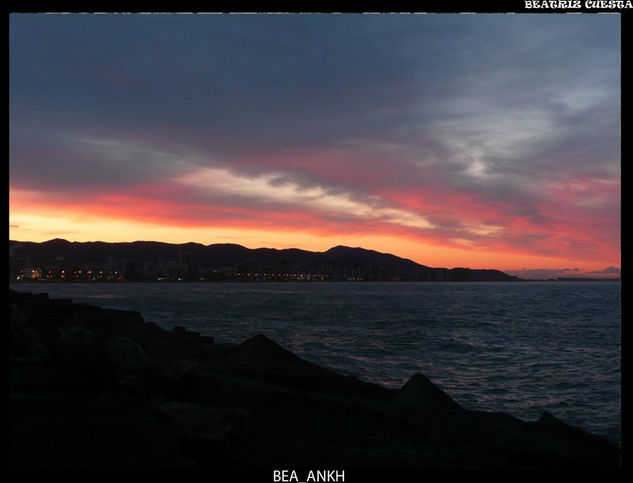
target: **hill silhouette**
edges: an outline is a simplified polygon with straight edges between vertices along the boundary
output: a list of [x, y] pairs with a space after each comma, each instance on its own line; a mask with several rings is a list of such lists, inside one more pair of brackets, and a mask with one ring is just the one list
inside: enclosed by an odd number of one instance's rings
[[141, 241], [116, 243], [98, 242], [72, 242], [59, 238], [44, 242], [26, 242], [10, 241], [10, 247], [17, 247], [33, 266], [44, 267], [62, 259], [69, 260], [78, 265], [105, 263], [109, 260], [125, 260], [134, 262], [140, 268], [145, 263], [157, 260], [180, 260], [183, 253], [187, 254], [188, 258], [196, 267], [209, 270], [231, 268], [248, 272], [295, 273], [311, 273], [330, 274], [329, 279], [451, 281], [511, 281], [520, 279], [495, 269], [443, 268], [429, 267], [398, 256], [357, 247], [336, 246], [324, 252], [314, 252], [295, 248], [287, 249], [262, 248], [250, 249], [237, 244], [215, 244], [205, 245], [198, 243], [175, 244], [152, 241]]

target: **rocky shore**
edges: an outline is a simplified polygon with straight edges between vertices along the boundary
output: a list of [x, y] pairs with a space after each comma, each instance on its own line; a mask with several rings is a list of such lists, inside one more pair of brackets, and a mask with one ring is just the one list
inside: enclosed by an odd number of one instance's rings
[[236, 345], [224, 344], [177, 326], [170, 332], [144, 320], [139, 313], [107, 309], [9, 289], [9, 422], [10, 436], [9, 459], [11, 470], [47, 469], [194, 470], [226, 472], [245, 471], [263, 475], [260, 481], [273, 481], [273, 471], [288, 470], [285, 481], [292, 481], [293, 470], [299, 481], [305, 481], [309, 470], [344, 470], [347, 482], [363, 472], [441, 470], [620, 469], [620, 445], [561, 422], [548, 412], [535, 422], [526, 422], [507, 414], [466, 410], [422, 374], [413, 375], [399, 391], [334, 373], [296, 356], [262, 334]]

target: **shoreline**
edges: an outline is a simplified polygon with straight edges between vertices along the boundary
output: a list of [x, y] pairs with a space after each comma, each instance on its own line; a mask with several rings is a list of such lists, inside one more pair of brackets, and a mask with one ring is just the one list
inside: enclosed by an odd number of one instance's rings
[[194, 280], [181, 279], [148, 280], [74, 280], [70, 281], [30, 279], [16, 281], [11, 279], [8, 285], [13, 286], [24, 284], [107, 284], [136, 283], [175, 283], [179, 284], [186, 283], [213, 283], [217, 284], [228, 283], [242, 283], [246, 284], [259, 283], [290, 283], [309, 284], [314, 283], [318, 284], [363, 283], [402, 283], [425, 284], [433, 283], [448, 284], [452, 283], [463, 284], [473, 283], [477, 284], [510, 283], [536, 283], [540, 282], [557, 283], [601, 283], [605, 282], [616, 283], [621, 283], [621, 278], [580, 278], [539, 279], [497, 280], [453, 280], [449, 281], [435, 280], [365, 280], [361, 279], [341, 280], [327, 280], [293, 279], [289, 280], [281, 279], [272, 280], [260, 279], [212, 280], [208, 279]]
[[619, 469], [620, 445], [565, 423], [546, 412], [535, 422], [525, 422], [508, 414], [466, 410], [422, 374], [414, 374], [401, 389], [392, 389], [342, 375], [302, 359], [261, 334], [238, 344], [220, 344], [210, 337], [178, 327], [168, 332], [134, 312], [103, 308], [66, 299], [50, 299], [47, 294], [31, 294], [10, 289], [10, 412], [11, 440], [10, 463], [11, 469], [184, 469], [209, 471], [240, 470], [264, 472], [269, 482], [273, 469], [326, 468], [354, 471], [415, 471], [433, 469]]

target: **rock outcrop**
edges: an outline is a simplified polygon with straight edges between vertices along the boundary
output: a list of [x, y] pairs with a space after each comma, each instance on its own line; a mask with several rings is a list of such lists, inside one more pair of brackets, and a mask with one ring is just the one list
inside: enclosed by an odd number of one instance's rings
[[621, 452], [617, 444], [563, 423], [547, 412], [536, 422], [525, 422], [509, 415], [467, 410], [424, 376], [417, 373], [398, 391], [342, 375], [302, 359], [261, 334], [236, 345], [214, 343], [213, 338], [179, 328], [169, 331], [145, 321], [135, 312], [107, 310], [66, 300], [52, 300], [46, 295], [9, 291], [10, 363], [10, 469], [193, 469], [209, 471], [263, 471], [267, 482], [273, 469], [302, 468], [328, 468], [345, 470], [347, 474], [393, 470], [470, 469], [619, 469]]
[[427, 377], [419, 373], [417, 373], [408, 380], [398, 393], [395, 398], [396, 403], [402, 406], [426, 411], [437, 412], [456, 412], [462, 410], [461, 406], [442, 390], [431, 382]]

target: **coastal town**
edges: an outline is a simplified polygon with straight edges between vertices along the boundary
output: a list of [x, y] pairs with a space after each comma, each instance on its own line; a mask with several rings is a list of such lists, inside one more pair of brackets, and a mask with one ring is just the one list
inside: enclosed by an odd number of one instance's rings
[[141, 263], [133, 259], [109, 257], [104, 261], [78, 262], [60, 255], [46, 261], [42, 264], [35, 266], [29, 256], [25, 254], [20, 243], [10, 247], [10, 281], [57, 281], [61, 282], [100, 281], [223, 281], [321, 281], [342, 280], [359, 281], [367, 279], [388, 279], [399, 280], [398, 276], [382, 267], [373, 267], [360, 264], [330, 264], [310, 269], [303, 264], [290, 264], [282, 262], [273, 266], [265, 266], [257, 259], [247, 259], [242, 263], [225, 266], [199, 266], [190, 252], [178, 252], [178, 260], [164, 259], [147, 260]]
[[137, 242], [126, 245], [122, 251], [119, 244], [101, 244], [106, 249], [98, 251], [62, 240], [53, 240], [42, 244], [9, 242], [9, 282], [113, 282], [134, 281], [157, 282], [194, 281], [198, 282], [279, 281], [312, 282], [345, 281], [545, 281], [567, 282], [598, 281], [620, 281], [619, 277], [600, 278], [582, 277], [559, 277], [540, 280], [525, 280], [497, 270], [483, 269], [427, 267], [399, 257], [360, 248], [336, 247], [322, 253], [299, 250], [249, 249], [236, 245], [213, 245], [205, 246], [193, 244], [176, 245], [151, 242]]

